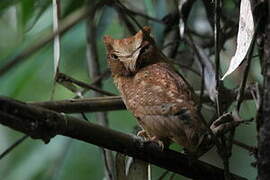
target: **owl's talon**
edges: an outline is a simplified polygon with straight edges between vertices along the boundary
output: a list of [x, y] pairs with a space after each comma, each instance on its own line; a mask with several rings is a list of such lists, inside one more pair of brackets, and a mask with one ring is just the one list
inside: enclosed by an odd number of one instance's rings
[[147, 138], [145, 137], [149, 137], [148, 136], [145, 130], [142, 130], [138, 132], [137, 135], [138, 136], [143, 137]]
[[137, 135], [138, 136], [144, 138], [146, 140], [150, 139], [146, 131], [144, 130], [142, 130], [138, 132]]
[[161, 150], [162, 151], [163, 151], [165, 146], [164, 147], [164, 143], [155, 136], [153, 137], [151, 137], [149, 141], [157, 143], [159, 147]]

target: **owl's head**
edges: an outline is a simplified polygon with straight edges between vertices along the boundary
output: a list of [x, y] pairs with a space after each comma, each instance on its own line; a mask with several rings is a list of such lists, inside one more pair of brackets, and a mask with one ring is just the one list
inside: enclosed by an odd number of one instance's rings
[[104, 36], [104, 43], [106, 47], [107, 51], [107, 55], [108, 63], [111, 69], [113, 75], [128, 76], [135, 74], [139, 69], [150, 64], [154, 63], [156, 54], [155, 48], [154, 41], [150, 36], [150, 27], [145, 27], [133, 36], [127, 38], [121, 39], [114, 39], [109, 36]]

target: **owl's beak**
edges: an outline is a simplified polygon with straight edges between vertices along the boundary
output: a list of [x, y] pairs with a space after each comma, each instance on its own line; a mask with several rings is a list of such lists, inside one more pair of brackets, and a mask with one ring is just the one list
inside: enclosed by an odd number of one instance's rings
[[137, 65], [140, 52], [140, 49], [137, 50], [137, 51], [133, 53], [131, 59], [130, 57], [130, 62], [128, 64], [128, 69], [133, 73], [135, 73], [137, 70]]
[[137, 67], [138, 60], [140, 53], [140, 49], [142, 48], [139, 48], [131, 54], [127, 56], [121, 57], [120, 60], [124, 65], [129, 72], [133, 73], [137, 72], [138, 68], [137, 70], [138, 65]]
[[133, 58], [132, 67], [131, 67], [133, 72], [137, 72], [140, 67], [141, 69], [141, 63], [142, 65], [143, 61], [145, 61], [144, 57], [144, 53], [147, 53], [149, 51], [149, 47], [148, 50], [144, 49], [150, 46], [149, 45], [150, 43], [146, 41], [142, 43], [141, 47], [137, 49], [136, 54], [134, 52], [134, 56], [136, 57]]

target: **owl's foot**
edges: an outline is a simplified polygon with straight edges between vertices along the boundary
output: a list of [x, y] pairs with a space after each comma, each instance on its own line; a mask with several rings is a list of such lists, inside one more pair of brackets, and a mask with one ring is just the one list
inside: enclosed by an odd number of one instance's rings
[[163, 141], [161, 141], [158, 137], [154, 136], [152, 137], [151, 137], [149, 141], [152, 142], [153, 142], [157, 143], [161, 151], [163, 151], [165, 146], [164, 145]]
[[162, 141], [157, 137], [156, 136], [150, 137], [145, 130], [142, 130], [138, 132], [137, 135], [138, 136], [139, 136], [145, 139], [146, 140], [146, 144], [147, 143], [153, 142], [157, 144], [161, 151], [163, 151], [165, 146], [164, 145], [163, 141]]
[[145, 139], [146, 140], [148, 140], [150, 138], [146, 131], [144, 130], [142, 130], [138, 132], [137, 135], [138, 136], [139, 136]]

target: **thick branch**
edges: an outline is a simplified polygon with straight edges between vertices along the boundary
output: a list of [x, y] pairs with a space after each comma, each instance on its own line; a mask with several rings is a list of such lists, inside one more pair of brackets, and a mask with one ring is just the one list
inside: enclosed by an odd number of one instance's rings
[[[62, 135], [70, 137], [103, 147], [112, 150], [140, 159], [185, 176], [194, 179], [224, 179], [223, 174], [223, 170], [214, 166], [198, 160], [192, 160], [187, 156], [168, 149], [160, 151], [156, 144], [142, 141], [142, 140], [132, 135], [122, 133], [91, 123], [87, 122], [49, 110], [13, 100], [8, 98], [0, 97], [0, 123], [10, 127], [16, 130], [27, 134], [36, 139], [41, 139], [48, 143], [50, 139], [57, 135]], [[235, 179], [246, 179], [238, 176], [233, 175]]]
[[52, 110], [59, 112], [70, 113], [92, 112], [104, 111], [108, 111], [125, 109], [125, 106], [120, 96], [110, 96], [108, 97], [97, 97], [93, 98], [75, 99], [66, 100], [41, 102], [35, 102], [27, 103], [34, 105], [43, 107]]

